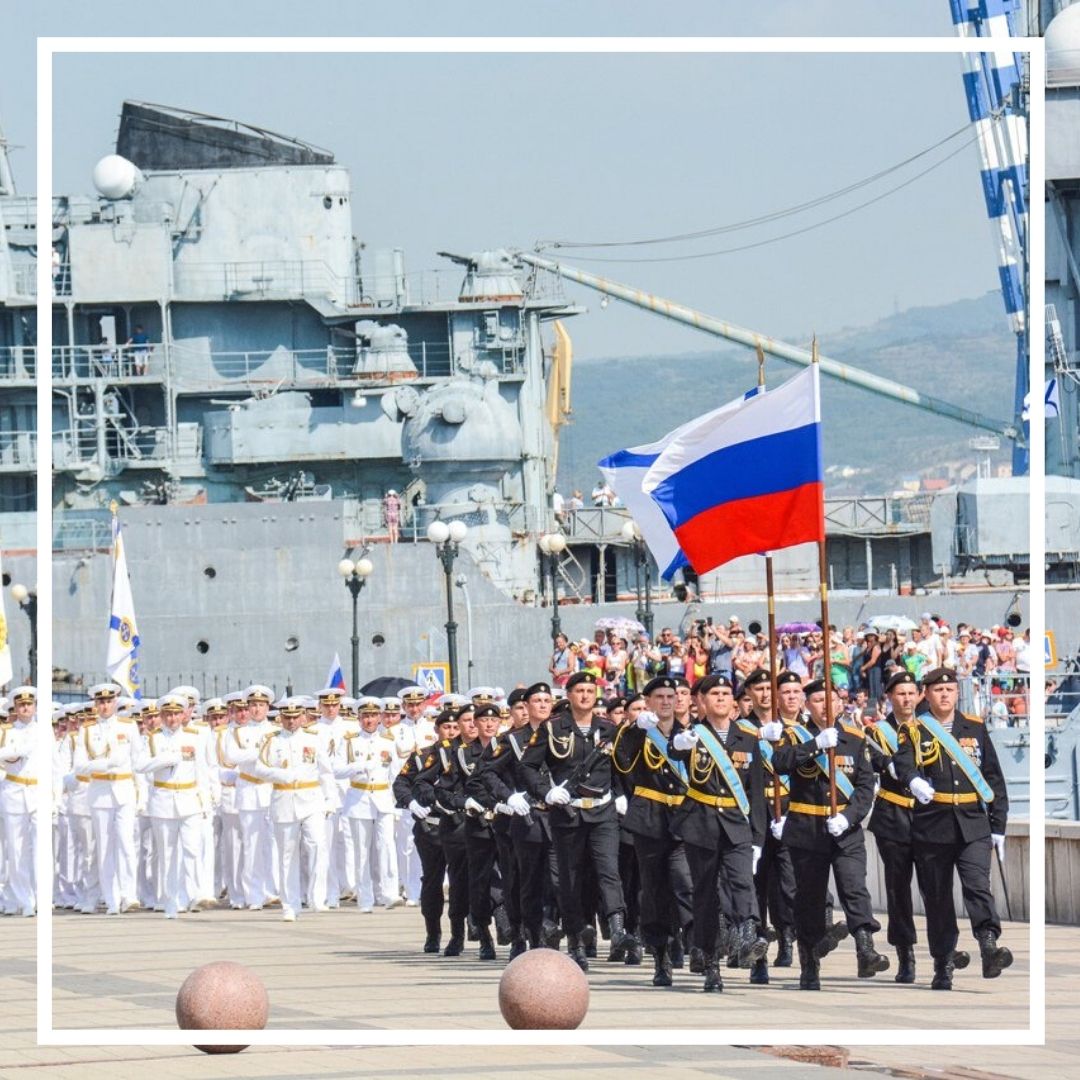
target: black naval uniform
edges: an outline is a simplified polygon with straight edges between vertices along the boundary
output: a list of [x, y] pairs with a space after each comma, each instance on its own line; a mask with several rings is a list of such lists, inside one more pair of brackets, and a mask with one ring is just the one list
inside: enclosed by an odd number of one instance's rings
[[[621, 824], [633, 837], [641, 886], [640, 899], [641, 927], [644, 943], [652, 947], [656, 966], [654, 985], [671, 985], [671, 960], [667, 947], [673, 930], [680, 932], [691, 925], [693, 918], [692, 882], [684, 846], [672, 830], [675, 810], [683, 803], [686, 784], [666, 760], [645, 731], [635, 725], [626, 725], [617, 729], [614, 740], [614, 766], [628, 783], [628, 807]], [[682, 730], [676, 722], [672, 730]], [[666, 747], [667, 737], [661, 736]]]
[[[439, 836], [441, 817], [434, 809], [427, 818], [414, 820], [413, 835], [422, 870], [421, 877], [420, 906], [426, 930], [425, 952], [438, 952], [440, 945], [440, 924], [444, 906], [443, 883], [446, 872], [446, 860]], [[416, 797], [414, 781], [419, 773], [434, 766], [439, 758], [435, 746], [414, 751], [403, 764], [392, 785], [397, 807], [404, 809]]]
[[[914, 946], [917, 940], [912, 901], [912, 882], [915, 866], [911, 834], [912, 808], [915, 801], [906, 787], [888, 770], [893, 760], [893, 751], [883, 731], [874, 723], [865, 729], [873, 767], [879, 776], [879, 785], [867, 830], [873, 834], [883, 868], [888, 919], [887, 940], [896, 950], [899, 962], [896, 982], [914, 982]], [[895, 676], [896, 681], [914, 681], [908, 673], [907, 680]], [[891, 679], [889, 686], [897, 684]]]
[[705, 954], [706, 990], [723, 989], [717, 966], [722, 944], [719, 940], [722, 893], [725, 914], [737, 934], [737, 957], [743, 964], [759, 959], [766, 945], [756, 932], [759, 914], [753, 875], [753, 847], [763, 848], [766, 831], [765, 775], [758, 743], [757, 729], [751, 722], [734, 720], [723, 735], [705, 720], [698, 725], [711, 731], [727, 752], [739, 776], [750, 807], [747, 815], [741, 810], [726, 779], [700, 739], [693, 750], [678, 750], [670, 743], [671, 758], [684, 762], [688, 769], [688, 794], [673, 819], [673, 832], [683, 840], [693, 881], [694, 941]]
[[[790, 798], [781, 840], [790, 852], [796, 877], [795, 926], [803, 972], [800, 987], [817, 990], [817, 960], [828, 949], [826, 903], [830, 869], [835, 879], [849, 929], [855, 936], [861, 978], [886, 968], [889, 962], [873, 950], [872, 933], [881, 929], [874, 916], [866, 879], [866, 849], [861, 824], [874, 802], [875, 777], [863, 731], [857, 727], [839, 724], [835, 757], [837, 774], [844, 773], [854, 786], [850, 802], [838, 791], [837, 812], [847, 820], [848, 828], [837, 838], [828, 833], [826, 822], [831, 812], [828, 777], [814, 759], [822, 753], [813, 738], [802, 743], [794, 730], [788, 727], [773, 753], [776, 770], [790, 775]], [[815, 736], [820, 731], [811, 720], [805, 727]]]
[[[918, 777], [930, 782], [934, 790], [933, 800], [925, 805], [917, 800], [912, 810], [911, 834], [918, 879], [926, 911], [929, 950], [935, 961], [935, 988], [951, 989], [952, 957], [959, 935], [953, 896], [953, 873], [959, 874], [964, 901], [982, 956], [985, 977], [994, 977], [1013, 962], [1010, 951], [995, 945], [1002, 930], [990, 890], [992, 847], [991, 834], [1004, 835], [1009, 807], [1006, 786], [993, 743], [982, 720], [956, 711], [943, 724], [981, 773], [993, 793], [993, 801], [985, 805], [970, 780], [919, 718], [901, 728], [894, 764], [899, 781], [907, 786]], [[956, 681], [955, 673], [938, 668], [924, 678], [924, 687], [942, 681]]]
[[627, 940], [624, 918], [625, 907], [618, 867], [619, 823], [612, 790], [611, 743], [601, 736], [614, 734], [615, 729], [590, 717], [589, 728], [579, 728], [569, 711], [545, 721], [535, 732], [520, 761], [528, 793], [541, 802], [555, 785], [565, 786], [572, 801], [564, 805], [551, 805], [549, 815], [558, 868], [559, 905], [570, 953], [579, 965], [588, 968], [579, 937], [585, 925], [584, 903], [585, 867], [590, 859], [595, 871], [602, 912], [608, 921], [614, 947]]
[[416, 774], [413, 785], [413, 796], [420, 805], [431, 808], [439, 817], [439, 840], [443, 851], [449, 883], [449, 915], [451, 926], [451, 938], [443, 955], [458, 956], [463, 950], [466, 918], [469, 908], [469, 880], [467, 854], [465, 843], [465, 814], [456, 806], [455, 790], [458, 784], [458, 778], [453, 766], [453, 755], [463, 739], [441, 739], [432, 749], [435, 754], [425, 757], [425, 767]]

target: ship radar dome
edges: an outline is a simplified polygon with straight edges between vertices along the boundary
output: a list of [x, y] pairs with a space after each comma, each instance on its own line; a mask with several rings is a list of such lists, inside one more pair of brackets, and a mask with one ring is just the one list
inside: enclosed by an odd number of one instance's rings
[[121, 156], [113, 154], [104, 157], [95, 165], [92, 176], [93, 183], [98, 192], [106, 199], [115, 200], [126, 198], [132, 194], [143, 177], [138, 168], [129, 160]]
[[1060, 12], [1050, 23], [1045, 32], [1045, 40], [1048, 86], [1080, 86], [1080, 4], [1073, 4]]

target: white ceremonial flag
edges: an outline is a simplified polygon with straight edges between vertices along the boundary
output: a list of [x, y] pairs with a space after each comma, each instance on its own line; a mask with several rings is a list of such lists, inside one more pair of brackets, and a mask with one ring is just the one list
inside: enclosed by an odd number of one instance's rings
[[106, 665], [109, 676], [123, 688], [124, 694], [137, 699], [141, 698], [141, 684], [138, 661], [139, 646], [140, 642], [135, 619], [134, 607], [120, 525], [114, 512], [113, 521], [113, 581], [108, 633]]
[[11, 657], [11, 652], [6, 615], [3, 597], [0, 593], [0, 689], [12, 681], [13, 677], [13, 671]]

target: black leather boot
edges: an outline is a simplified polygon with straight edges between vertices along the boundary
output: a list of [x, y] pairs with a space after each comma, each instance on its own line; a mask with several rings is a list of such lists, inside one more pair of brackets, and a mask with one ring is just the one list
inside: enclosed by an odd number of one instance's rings
[[511, 942], [511, 947], [508, 956], [508, 962], [513, 960], [518, 956], [526, 952], [528, 947], [524, 936], [520, 935]]
[[597, 937], [596, 926], [589, 924], [583, 928], [580, 938], [585, 954], [586, 958], [596, 958], [598, 954], [597, 951]]
[[800, 964], [800, 977], [799, 986], [800, 990], [820, 990], [820, 961], [816, 949], [799, 942], [797, 946]]
[[1013, 956], [1008, 948], [997, 945], [997, 937], [991, 929], [985, 929], [977, 932], [976, 937], [979, 944], [982, 963], [982, 973], [984, 978], [989, 979], [997, 978], [1003, 970], [1009, 967], [1013, 962]]
[[479, 932], [472, 914], [468, 915], [466, 920], [467, 936], [467, 940], [471, 942], [478, 941], [479, 939]]
[[729, 952], [729, 941], [730, 925], [725, 915], [722, 912], [719, 916], [718, 932], [716, 942], [716, 955], [718, 959], [728, 956]]
[[859, 978], [869, 978], [880, 972], [886, 971], [890, 965], [889, 959], [875, 950], [872, 931], [863, 928], [856, 931], [855, 935], [857, 959], [857, 974]]
[[705, 968], [706, 958], [703, 950], [696, 946], [691, 946], [689, 953], [689, 972], [696, 974], [700, 974], [704, 972]]
[[[738, 931], [739, 944], [738, 949], [740, 966], [756, 968], [758, 964], [765, 962], [768, 948], [767, 938], [759, 932], [757, 924], [753, 919], [747, 919], [739, 926]], [[768, 982], [767, 975], [764, 981]]]
[[625, 965], [630, 966], [641, 966], [643, 959], [643, 951], [642, 947], [635, 938], [631, 937], [626, 947]]
[[634, 941], [633, 936], [626, 931], [624, 914], [622, 911], [613, 913], [608, 916], [611, 943], [614, 948], [624, 944], [628, 946]]
[[441, 942], [441, 929], [439, 920], [426, 920], [426, 935], [423, 949], [424, 953], [433, 953], [437, 954], [440, 950]]
[[478, 938], [479, 944], [478, 959], [483, 960], [496, 960], [496, 955], [495, 945], [492, 939], [490, 928], [486, 926], [478, 927]]
[[671, 962], [668, 948], [665, 944], [654, 947], [654, 975], [651, 984], [656, 987], [670, 987], [673, 983]]
[[954, 966], [951, 956], [944, 958], [934, 958], [934, 975], [931, 985], [931, 990], [940, 990], [951, 991], [953, 984], [952, 978]]
[[580, 967], [583, 972], [588, 972], [588, 961], [579, 935], [567, 933], [567, 952], [571, 959]]
[[962, 970], [968, 967], [970, 963], [970, 954], [966, 951], [954, 950], [951, 957], [952, 966], [956, 970]]
[[916, 978], [915, 961], [915, 953], [912, 945], [896, 946], [896, 951], [898, 962], [898, 970], [894, 981], [902, 984], [913, 984]]
[[545, 914], [541, 929], [544, 947], [559, 950], [562, 934], [558, 919], [551, 915]]
[[718, 964], [718, 957], [714, 952], [703, 956], [704, 965], [703, 969], [705, 977], [703, 987], [704, 992], [722, 992], [723, 986]]
[[527, 926], [524, 928], [529, 950], [541, 948], [544, 944], [541, 929], [534, 926], [531, 927]]
[[680, 936], [677, 932], [669, 939], [667, 953], [672, 968], [682, 970], [685, 964], [685, 953], [682, 940]]
[[793, 927], [786, 927], [781, 928], [777, 953], [774, 962], [774, 967], [793, 967], [793, 948], [795, 937]]
[[464, 920], [461, 919], [451, 920], [451, 937], [443, 953], [444, 956], [449, 957], [458, 956], [462, 954], [465, 936], [465, 927]]

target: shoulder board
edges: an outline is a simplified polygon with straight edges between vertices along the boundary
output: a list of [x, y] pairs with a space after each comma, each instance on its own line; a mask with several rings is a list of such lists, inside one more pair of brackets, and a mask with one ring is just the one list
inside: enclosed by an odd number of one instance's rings
[[969, 722], [981, 725], [985, 724], [984, 723], [983, 719], [979, 717], [964, 713], [960, 713], [959, 715]]
[[116, 717], [121, 722], [131, 724], [136, 724], [136, 719], [129, 717]]
[[345, 733], [343, 737], [346, 739], [352, 739], [358, 736], [361, 733], [358, 731], [351, 731]]
[[491, 755], [493, 758], [499, 756], [502, 752], [504, 746], [496, 744], [494, 747]]
[[736, 727], [740, 729], [744, 732], [756, 738], [760, 738], [760, 729], [749, 720], [741, 719], [736, 722]]
[[191, 734], [198, 734], [198, 731], [194, 727], [190, 726], [184, 726], [182, 729], [183, 732]]
[[395, 741], [395, 736], [391, 733], [384, 731], [381, 733], [381, 737], [387, 740], [391, 741]]
[[318, 734], [317, 722], [313, 722], [306, 725], [302, 725], [301, 730], [309, 734]]
[[862, 728], [842, 723], [840, 725], [842, 730], [851, 735], [860, 739], [865, 739], [865, 732]]
[[451, 740], [447, 739], [442, 739], [439, 745], [444, 748], [449, 748], [452, 744]]

